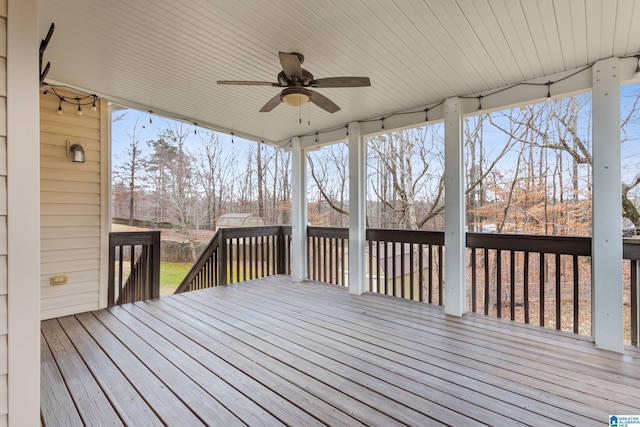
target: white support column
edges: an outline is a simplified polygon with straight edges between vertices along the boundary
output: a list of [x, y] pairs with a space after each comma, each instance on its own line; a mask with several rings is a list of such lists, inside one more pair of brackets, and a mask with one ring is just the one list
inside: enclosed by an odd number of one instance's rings
[[292, 272], [292, 278], [294, 282], [302, 282], [308, 277], [307, 260], [307, 199], [306, 176], [306, 154], [305, 150], [301, 148], [301, 139], [298, 137], [293, 139], [292, 144], [292, 245], [291, 250]]
[[593, 67], [592, 119], [593, 123], [593, 193], [592, 284], [592, 334], [597, 347], [622, 353], [624, 348], [623, 324], [622, 251], [621, 163], [620, 128], [620, 59], [613, 58], [597, 62]]
[[[7, 69], [6, 126], [2, 125], [2, 131], [6, 130], [7, 158], [7, 185], [6, 214], [8, 231], [6, 252], [7, 258], [7, 312], [3, 306], [0, 322], [4, 326], [8, 324], [8, 342], [7, 346], [8, 374], [2, 377], [3, 386], [0, 401], [3, 406], [8, 398], [8, 426], [40, 426], [40, 199], [39, 125], [38, 44], [38, 0], [10, 0], [4, 3], [7, 7], [7, 34], [6, 40]], [[4, 381], [8, 376], [8, 388]]]
[[461, 103], [459, 98], [448, 98], [444, 103], [445, 164], [445, 313], [454, 316], [462, 316], [466, 310], [465, 247], [465, 207], [464, 154], [464, 143], [463, 139]]
[[359, 123], [353, 122], [348, 125], [349, 171], [349, 269], [348, 275], [349, 293], [357, 295], [363, 294], [366, 290], [366, 257], [365, 252], [366, 240], [366, 145], [361, 136]]

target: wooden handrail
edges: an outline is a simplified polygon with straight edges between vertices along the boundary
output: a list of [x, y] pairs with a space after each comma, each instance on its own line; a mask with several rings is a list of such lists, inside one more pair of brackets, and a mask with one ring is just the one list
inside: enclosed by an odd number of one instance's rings
[[290, 270], [289, 242], [291, 233], [291, 226], [267, 226], [263, 227], [224, 228], [218, 230], [175, 292], [180, 293], [192, 290], [224, 285], [230, 282], [246, 280], [276, 274], [287, 274]]
[[[150, 299], [155, 299], [159, 297], [160, 277], [160, 231], [142, 231], [138, 232], [109, 232], [109, 259], [108, 282], [108, 307], [136, 301]], [[124, 258], [127, 251], [129, 252], [129, 275], [125, 278], [124, 271], [125, 263]]]

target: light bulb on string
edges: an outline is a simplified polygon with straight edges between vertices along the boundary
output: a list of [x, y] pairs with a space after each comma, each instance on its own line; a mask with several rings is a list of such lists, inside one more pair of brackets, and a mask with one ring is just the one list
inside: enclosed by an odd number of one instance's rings
[[62, 103], [62, 99], [59, 99], [59, 106], [56, 112], [57, 115], [60, 116], [63, 114]]
[[634, 74], [634, 78], [636, 79], [640, 79], [640, 56], [638, 56], [636, 57], [637, 61], [637, 64], [636, 69]]
[[551, 101], [551, 97], [550, 88], [552, 83], [553, 82], [549, 81], [546, 83], [547, 89], [547, 93], [546, 100], [547, 102]]
[[97, 105], [96, 107], [97, 98], [94, 94], [93, 99], [92, 105], [91, 107], [91, 111], [95, 112], [96, 110], [97, 112]]

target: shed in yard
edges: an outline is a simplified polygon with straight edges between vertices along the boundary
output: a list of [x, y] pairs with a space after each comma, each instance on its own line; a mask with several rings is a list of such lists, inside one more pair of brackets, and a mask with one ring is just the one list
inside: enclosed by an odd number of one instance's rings
[[231, 228], [246, 227], [263, 226], [265, 225], [264, 221], [261, 217], [256, 215], [252, 213], [229, 213], [221, 216], [218, 220], [216, 227], [216, 231], [221, 228]]

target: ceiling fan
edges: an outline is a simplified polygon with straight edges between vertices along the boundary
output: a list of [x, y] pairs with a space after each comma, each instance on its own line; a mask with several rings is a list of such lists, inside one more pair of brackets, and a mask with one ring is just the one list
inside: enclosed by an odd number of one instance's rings
[[282, 102], [291, 106], [300, 106], [310, 102], [330, 113], [334, 113], [340, 110], [340, 107], [328, 98], [308, 88], [329, 88], [362, 87], [371, 85], [369, 77], [335, 77], [315, 79], [313, 75], [301, 66], [304, 61], [304, 55], [295, 52], [291, 53], [279, 52], [279, 58], [283, 70], [278, 74], [276, 83], [261, 81], [217, 81], [217, 84], [230, 85], [269, 86], [283, 88], [282, 92], [270, 100], [261, 108], [260, 112], [268, 112], [272, 110]]

